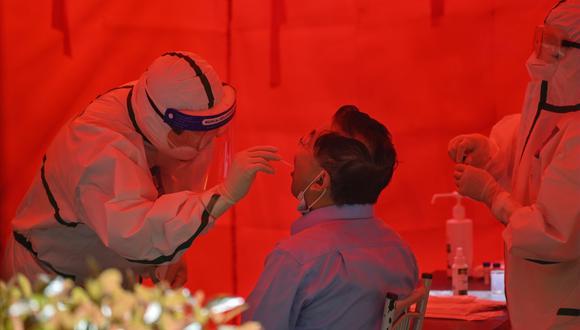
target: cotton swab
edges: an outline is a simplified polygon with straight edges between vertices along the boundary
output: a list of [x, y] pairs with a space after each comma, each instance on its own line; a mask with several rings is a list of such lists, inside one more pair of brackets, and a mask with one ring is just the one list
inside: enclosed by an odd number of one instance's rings
[[280, 162], [281, 163], [285, 165], [290, 168], [291, 168], [295, 167], [290, 163], [287, 161], [283, 159], [281, 159]]

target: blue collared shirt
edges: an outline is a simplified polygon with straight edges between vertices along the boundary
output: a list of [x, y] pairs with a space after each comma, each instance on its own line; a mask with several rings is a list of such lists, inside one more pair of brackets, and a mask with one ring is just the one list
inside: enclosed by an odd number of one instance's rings
[[243, 315], [243, 319], [260, 321], [266, 330], [303, 329], [380, 329], [386, 292], [393, 292], [405, 298], [418, 284], [418, 271], [415, 258], [407, 244], [390, 228], [373, 216], [373, 205], [347, 205], [327, 207], [315, 210], [295, 221], [291, 228], [291, 237], [280, 242], [266, 259], [265, 267], [255, 288], [248, 298], [250, 309]]

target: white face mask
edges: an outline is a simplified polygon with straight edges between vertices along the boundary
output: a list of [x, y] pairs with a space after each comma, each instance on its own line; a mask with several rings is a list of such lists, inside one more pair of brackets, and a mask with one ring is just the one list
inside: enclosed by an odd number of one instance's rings
[[324, 174], [324, 171], [321, 171], [296, 197], [299, 202], [297, 208], [297, 209], [300, 213], [304, 215], [310, 212], [317, 202], [319, 202], [321, 198], [325, 195], [327, 189], [324, 189], [320, 195], [312, 202], [310, 206], [308, 206], [304, 197], [304, 195], [309, 188]]
[[180, 146], [178, 147], [169, 147], [171, 148], [161, 150], [161, 151], [169, 156], [182, 161], [189, 161], [194, 159], [199, 154], [198, 150], [192, 147], [188, 146]]
[[557, 70], [559, 61], [548, 62], [538, 58], [534, 52], [528, 59], [526, 63], [527, 70], [530, 76], [534, 80], [550, 80], [553, 76]]

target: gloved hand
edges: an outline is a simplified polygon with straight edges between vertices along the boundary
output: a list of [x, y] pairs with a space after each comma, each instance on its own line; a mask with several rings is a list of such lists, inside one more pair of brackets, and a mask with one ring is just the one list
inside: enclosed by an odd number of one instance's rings
[[254, 321], [250, 321], [241, 325], [236, 329], [241, 330], [264, 330], [264, 329], [259, 322]]
[[457, 190], [461, 195], [466, 196], [478, 201], [484, 202], [487, 206], [491, 208], [492, 203], [497, 195], [503, 190], [492, 175], [486, 171], [469, 165], [458, 164], [455, 166], [454, 177]]
[[248, 192], [258, 172], [262, 172], [270, 174], [274, 174], [276, 170], [268, 163], [271, 161], [278, 161], [282, 158], [277, 154], [278, 148], [271, 146], [256, 146], [240, 152], [236, 154], [233, 161], [228, 174], [221, 187], [220, 192], [232, 205], [244, 197]]
[[180, 260], [172, 264], [169, 264], [156, 267], [155, 271], [155, 275], [159, 281], [164, 281], [168, 283], [173, 289], [183, 287], [187, 280], [187, 265], [182, 257]]
[[451, 139], [448, 145], [448, 152], [451, 159], [457, 163], [463, 163], [477, 167], [482, 168], [488, 163], [492, 156], [490, 140], [486, 137], [480, 134], [467, 134], [454, 137], [456, 138]]

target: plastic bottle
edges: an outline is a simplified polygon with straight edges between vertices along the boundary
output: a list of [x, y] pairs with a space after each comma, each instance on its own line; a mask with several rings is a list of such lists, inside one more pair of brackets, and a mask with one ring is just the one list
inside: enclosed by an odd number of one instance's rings
[[457, 201], [452, 210], [452, 218], [447, 220], [446, 225], [446, 240], [447, 262], [447, 275], [451, 277], [451, 266], [453, 262], [455, 252], [458, 247], [462, 247], [467, 261], [468, 267], [471, 273], [473, 258], [473, 223], [471, 219], [465, 218], [465, 209], [461, 202], [464, 197], [456, 191], [451, 193], [437, 194], [433, 195], [431, 203], [434, 204], [437, 198], [449, 197], [456, 198]]
[[460, 246], [456, 250], [452, 267], [452, 285], [453, 295], [468, 295], [468, 265], [465, 257], [463, 254], [463, 250]]

